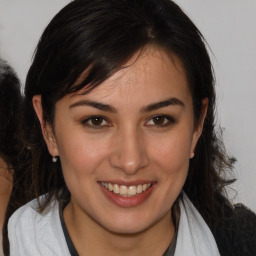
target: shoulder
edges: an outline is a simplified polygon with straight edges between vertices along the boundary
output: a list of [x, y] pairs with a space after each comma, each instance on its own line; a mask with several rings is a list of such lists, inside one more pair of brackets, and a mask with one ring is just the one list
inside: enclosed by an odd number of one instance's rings
[[241, 250], [244, 254], [242, 255], [256, 255], [256, 214], [242, 204], [240, 204], [235, 206], [234, 211], [234, 222], [236, 229], [238, 233], [238, 237], [241, 241], [234, 241], [236, 242], [238, 248], [238, 244], [242, 244], [240, 246]]
[[11, 255], [66, 255], [65, 239], [63, 233], [59, 217], [58, 203], [55, 199], [51, 203], [45, 210], [42, 214], [37, 211], [38, 205], [36, 200], [33, 200], [17, 210], [11, 217], [8, 223], [8, 234], [10, 245], [10, 251]]
[[231, 207], [227, 206], [224, 207], [224, 217], [218, 222], [214, 231], [215, 238], [219, 248], [220, 252], [224, 252], [220, 255], [240, 255], [247, 256], [256, 255], [256, 215], [249, 209], [241, 204], [237, 204], [239, 205], [235, 205], [233, 209]]
[[8, 223], [8, 229], [12, 228], [21, 229], [19, 228], [26, 229], [24, 230], [28, 231], [31, 229], [36, 229], [41, 228], [49, 222], [50, 218], [51, 215], [57, 211], [57, 207], [52, 203], [51, 203], [50, 207], [47, 208], [47, 211], [42, 212], [44, 213], [40, 213], [36, 210], [38, 210], [38, 204], [36, 199], [34, 199], [14, 212], [14, 213], [11, 217]]

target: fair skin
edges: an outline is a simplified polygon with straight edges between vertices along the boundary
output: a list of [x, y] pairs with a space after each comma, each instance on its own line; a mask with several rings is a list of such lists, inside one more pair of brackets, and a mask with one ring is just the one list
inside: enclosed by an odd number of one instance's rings
[[168, 246], [174, 235], [174, 224], [171, 217], [171, 207], [181, 191], [187, 176], [189, 160], [193, 155], [194, 150], [202, 129], [203, 122], [207, 108], [207, 99], [203, 99], [203, 107], [202, 116], [199, 125], [195, 128], [191, 94], [187, 82], [186, 75], [179, 59], [173, 55], [171, 59], [163, 50], [153, 47], [147, 47], [138, 58], [138, 53], [127, 63], [129, 67], [120, 70], [88, 94], [82, 95], [78, 93], [65, 96], [56, 103], [55, 116], [53, 127], [44, 121], [40, 95], [34, 96], [33, 101], [50, 154], [54, 156], [59, 156], [65, 180], [71, 195], [71, 200], [64, 210], [64, 219], [70, 235], [79, 255], [162, 255]]

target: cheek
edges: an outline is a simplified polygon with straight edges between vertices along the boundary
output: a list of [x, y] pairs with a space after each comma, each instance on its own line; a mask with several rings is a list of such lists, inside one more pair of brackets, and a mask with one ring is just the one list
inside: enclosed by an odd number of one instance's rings
[[189, 133], [180, 132], [174, 132], [176, 133], [171, 133], [163, 139], [158, 138], [158, 141], [151, 145], [151, 159], [154, 165], [153, 167], [157, 172], [156, 176], [158, 180], [157, 193], [156, 192], [157, 197], [155, 205], [158, 209], [161, 209], [161, 213], [164, 214], [170, 209], [178, 196], [182, 190], [187, 177], [188, 170], [189, 164], [189, 159], [191, 143], [191, 137]]
[[167, 169], [169, 169], [173, 171], [179, 171], [184, 165], [187, 166], [189, 159], [191, 149], [192, 141], [191, 135], [187, 132], [188, 133], [180, 132], [175, 132], [177, 133], [173, 133], [169, 136], [165, 136], [162, 140], [155, 141], [155, 142], [151, 147], [152, 151], [151, 155], [155, 158], [157, 162], [162, 164]]
[[102, 163], [106, 157], [106, 150], [98, 144], [94, 143], [87, 139], [76, 134], [75, 136], [70, 136], [65, 141], [61, 140], [59, 144], [61, 150], [59, 151], [63, 175], [67, 186], [72, 195], [76, 198], [80, 198], [82, 189], [82, 194], [89, 196], [88, 191], [93, 191], [95, 183], [97, 180], [97, 171]]
[[99, 141], [88, 138], [85, 134], [78, 131], [69, 133], [69, 136], [66, 136], [67, 132], [66, 134], [64, 130], [58, 134], [57, 143], [63, 171], [64, 175], [67, 176], [83, 176], [93, 173], [95, 169], [99, 166], [105, 157], [108, 151], [106, 147], [105, 143], [99, 143]]
[[171, 133], [167, 136], [150, 147], [152, 148], [151, 155], [154, 159], [154, 163], [156, 164], [155, 168], [159, 170], [158, 174], [161, 191], [158, 192], [164, 195], [162, 203], [167, 207], [174, 202], [181, 191], [187, 177], [188, 170], [189, 166], [189, 158], [192, 140], [190, 132], [188, 131], [185, 132], [180, 130], [176, 132]]

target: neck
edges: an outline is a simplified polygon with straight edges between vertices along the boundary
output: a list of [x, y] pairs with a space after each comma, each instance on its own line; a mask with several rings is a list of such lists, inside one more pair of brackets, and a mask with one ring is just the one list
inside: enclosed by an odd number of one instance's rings
[[131, 255], [135, 256], [148, 255], [162, 255], [168, 247], [174, 235], [175, 231], [171, 216], [171, 211], [160, 219], [160, 220], [148, 229], [135, 234], [124, 234], [114, 233], [107, 230], [94, 221], [88, 216], [84, 214], [82, 218], [77, 215], [72, 206], [72, 204], [68, 204], [64, 211], [64, 220], [72, 240], [80, 256], [87, 255], [98, 255], [115, 256], [124, 255], [122, 256]]

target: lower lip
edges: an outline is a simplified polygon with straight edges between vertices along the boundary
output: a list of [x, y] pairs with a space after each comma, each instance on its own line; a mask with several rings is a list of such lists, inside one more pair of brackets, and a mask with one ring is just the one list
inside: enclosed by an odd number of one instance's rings
[[114, 193], [110, 191], [104, 187], [100, 184], [99, 184], [104, 194], [109, 200], [115, 204], [120, 207], [127, 208], [135, 207], [138, 206], [147, 200], [151, 194], [154, 188], [154, 185], [156, 184], [152, 184], [150, 188], [149, 188], [143, 192], [135, 196], [124, 197]]

